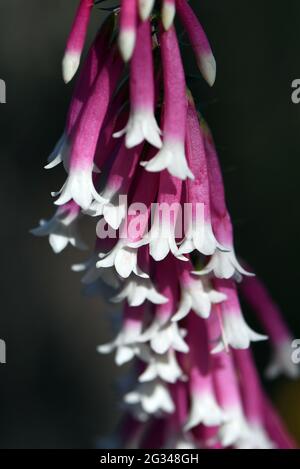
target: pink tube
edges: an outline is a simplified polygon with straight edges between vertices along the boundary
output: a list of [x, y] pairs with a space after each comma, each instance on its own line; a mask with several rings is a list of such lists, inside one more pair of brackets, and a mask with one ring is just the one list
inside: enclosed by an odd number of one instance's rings
[[183, 25], [187, 33], [195, 55], [198, 66], [203, 76], [210, 86], [214, 84], [216, 76], [216, 63], [207, 37], [202, 27], [192, 9], [189, 5], [186, 0], [176, 0], [176, 10]]
[[112, 19], [110, 16], [102, 26], [95, 39], [89, 51], [81, 72], [76, 83], [71, 102], [68, 112], [65, 132], [69, 136], [76, 122], [81, 110], [89, 95], [91, 86], [92, 86], [107, 57], [107, 52], [109, 48], [109, 43], [112, 31]]
[[63, 61], [63, 72], [65, 83], [71, 80], [76, 72], [79, 66], [80, 58], [84, 45], [85, 40], [90, 17], [93, 4], [93, 0], [81, 0], [77, 9], [76, 13], [67, 42], [65, 53]]
[[124, 61], [129, 61], [133, 53], [136, 40], [137, 13], [137, 5], [136, 0], [121, 0], [121, 5], [119, 19], [119, 48]]

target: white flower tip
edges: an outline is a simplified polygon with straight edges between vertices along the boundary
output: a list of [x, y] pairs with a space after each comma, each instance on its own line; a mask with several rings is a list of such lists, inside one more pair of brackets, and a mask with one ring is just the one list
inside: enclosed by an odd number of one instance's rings
[[80, 53], [76, 52], [66, 52], [63, 59], [62, 64], [62, 69], [63, 77], [64, 81], [66, 84], [70, 82], [76, 73], [78, 69], [80, 62]]
[[144, 21], [148, 19], [149, 18], [152, 11], [155, 0], [139, 0], [138, 4], [139, 10], [139, 14], [142, 21]]
[[53, 198], [54, 197], [59, 194], [59, 198], [55, 201], [55, 205], [62, 205], [66, 203], [71, 200], [74, 200], [83, 210], [87, 211], [94, 199], [95, 200], [103, 204], [107, 203], [107, 200], [102, 198], [98, 193], [94, 187], [91, 171], [89, 170], [75, 169], [77, 170], [70, 171], [67, 179], [62, 189], [57, 193], [52, 193]]
[[171, 175], [178, 178], [182, 180], [186, 180], [188, 178], [193, 180], [194, 176], [188, 166], [186, 159], [184, 150], [184, 146], [180, 143], [174, 142], [169, 142], [164, 144], [160, 150], [151, 160], [144, 162], [139, 163], [148, 171], [151, 172], [159, 172], [165, 169], [167, 169]]
[[204, 426], [211, 427], [218, 426], [225, 421], [225, 417], [222, 410], [217, 403], [213, 395], [209, 393], [207, 393], [200, 395], [192, 395], [192, 401], [189, 418], [184, 426], [184, 431], [186, 432], [197, 426], [202, 423]]
[[61, 163], [62, 162], [62, 158], [60, 154], [54, 158], [49, 161], [44, 167], [44, 169], [51, 169], [55, 167]]
[[209, 85], [212, 86], [214, 85], [216, 78], [216, 62], [214, 57], [212, 53], [210, 53], [205, 55], [201, 55], [198, 59], [197, 63], [202, 75]]
[[128, 62], [131, 58], [133, 54], [134, 48], [135, 47], [136, 35], [134, 30], [124, 29], [126, 30], [122, 30], [119, 32], [118, 41], [119, 49], [122, 57], [125, 62]]
[[162, 23], [165, 30], [168, 31], [172, 25], [174, 21], [176, 11], [175, 4], [176, 3], [171, 3], [167, 1], [164, 1], [163, 3], [161, 16], [162, 14]]

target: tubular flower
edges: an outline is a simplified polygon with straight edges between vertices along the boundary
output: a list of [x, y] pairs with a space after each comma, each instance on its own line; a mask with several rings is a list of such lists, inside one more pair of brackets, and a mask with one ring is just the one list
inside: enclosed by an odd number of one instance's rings
[[[83, 273], [82, 284], [104, 296], [105, 285], [109, 285], [113, 303], [120, 303], [121, 315], [116, 336], [111, 342], [98, 346], [99, 353], [114, 353], [116, 365], [130, 363], [132, 370], [130, 384], [123, 396], [124, 417], [114, 438], [105, 440], [106, 446], [130, 448], [295, 448], [294, 444], [262, 388], [250, 348], [254, 342], [270, 338], [274, 353], [268, 373], [271, 377], [283, 373], [295, 378], [299, 371], [292, 361], [291, 335], [277, 307], [261, 282], [244, 268], [235, 254], [233, 227], [226, 201], [220, 163], [210, 130], [199, 113], [187, 84], [174, 22], [176, 12], [188, 36], [200, 71], [210, 86], [215, 82], [216, 63], [205, 32], [186, 0], [162, 0], [158, 6], [153, 0], [121, 0], [120, 7], [110, 13], [92, 43], [76, 82], [63, 134], [48, 161], [47, 168], [52, 168], [62, 161], [68, 177], [55, 202], [58, 207], [52, 219], [40, 222], [40, 226], [31, 231], [38, 236], [47, 236], [54, 251], [61, 252], [69, 243], [78, 248], [85, 247], [77, 231], [78, 220], [90, 217], [96, 224], [96, 241], [89, 259], [73, 266], [72, 270]], [[65, 81], [70, 81], [78, 68], [93, 4], [91, 0], [80, 2], [68, 41], [63, 66]], [[244, 317], [239, 300], [239, 291], [256, 312], [266, 336], [253, 331]]]
[[79, 4], [67, 43], [65, 53], [63, 60], [63, 77], [65, 82], [67, 83], [72, 79], [76, 72], [79, 66], [81, 54], [83, 49], [89, 22], [92, 6], [93, 8], [93, 0], [81, 0]]

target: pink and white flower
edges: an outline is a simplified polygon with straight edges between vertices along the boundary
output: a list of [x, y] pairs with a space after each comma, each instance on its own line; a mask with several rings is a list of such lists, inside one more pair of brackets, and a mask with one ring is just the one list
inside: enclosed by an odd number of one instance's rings
[[97, 268], [105, 268], [114, 266], [119, 275], [124, 278], [128, 278], [132, 272], [144, 278], [148, 278], [150, 276], [142, 271], [138, 265], [138, 248], [144, 244], [143, 237], [147, 230], [151, 207], [151, 203], [155, 198], [157, 190], [157, 185], [155, 179], [150, 182], [148, 174], [143, 173], [143, 175], [139, 180], [137, 188], [133, 197], [133, 202], [130, 204], [126, 218], [122, 224], [120, 230], [118, 242], [108, 254], [99, 254], [100, 260], [97, 264]]
[[155, 157], [149, 161], [142, 163], [146, 170], [152, 172], [158, 172], [166, 169], [174, 176], [180, 179], [194, 178], [194, 176], [189, 168], [186, 160], [184, 144], [185, 140], [185, 129], [187, 108], [186, 89], [184, 73], [174, 27], [172, 27], [167, 31], [161, 32], [160, 37], [160, 41], [163, 67], [164, 87], [163, 136], [163, 145], [161, 149]]
[[245, 349], [249, 348], [251, 342], [267, 340], [267, 336], [254, 332], [247, 324], [243, 316], [238, 298], [237, 291], [235, 284], [232, 280], [228, 280], [214, 279], [214, 285], [215, 289], [226, 297], [220, 306], [222, 326], [222, 334], [218, 341], [218, 344], [213, 351], [216, 353], [230, 346], [235, 349]]
[[82, 109], [89, 96], [92, 87], [99, 72], [104, 65], [107, 54], [106, 52], [101, 52], [108, 49], [112, 31], [113, 22], [111, 16], [109, 16], [102, 26], [90, 48], [79, 76], [76, 82], [74, 90], [68, 112], [64, 133], [57, 143], [53, 151], [48, 158], [48, 164], [44, 167], [47, 169], [51, 169], [63, 161], [65, 167], [68, 168], [68, 163], [70, 148], [70, 139], [76, 123]]
[[63, 67], [63, 77], [65, 82], [68, 83], [73, 77], [77, 71], [80, 61], [81, 54], [84, 46], [88, 26], [93, 5], [93, 0], [80, 0], [79, 4], [67, 43], [62, 65]]
[[235, 275], [239, 278], [243, 275], [253, 275], [245, 270], [238, 261], [235, 254], [233, 243], [233, 233], [231, 220], [226, 206], [223, 182], [220, 166], [210, 131], [205, 126], [204, 131], [205, 144], [207, 159], [208, 170], [210, 189], [210, 201], [212, 216], [212, 223], [213, 231], [218, 242], [223, 248], [222, 250], [218, 249], [212, 256], [207, 265], [202, 271], [202, 274], [207, 274], [213, 272], [216, 277], [228, 279]]
[[171, 414], [175, 411], [173, 401], [167, 386], [161, 380], [157, 379], [152, 381], [144, 383], [140, 383], [136, 389], [126, 394], [123, 401], [131, 407], [140, 406], [145, 413], [149, 415], [155, 415], [160, 416], [166, 414]]
[[181, 203], [182, 185], [182, 181], [177, 178], [172, 177], [168, 172], [165, 171], [160, 174], [159, 183], [159, 187], [157, 199], [157, 203], [152, 205], [152, 210], [155, 205], [155, 209], [152, 224], [149, 233], [145, 236], [143, 240], [149, 243], [149, 248], [150, 254], [155, 261], [160, 261], [166, 258], [170, 252], [176, 257], [184, 261], [186, 260], [179, 252], [176, 242], [177, 229], [181, 230], [180, 226], [182, 218]]
[[[275, 354], [268, 373], [276, 375], [282, 372], [295, 378], [299, 371], [293, 363], [291, 335], [264, 287], [239, 262], [235, 254], [232, 223], [226, 204], [221, 170], [212, 137], [203, 119], [199, 116], [191, 93], [186, 87], [185, 77], [173, 20], [176, 9], [195, 53], [198, 65], [206, 81], [212, 86], [216, 73], [215, 60], [205, 34], [186, 0], [162, 0], [159, 14], [153, 0], [121, 0], [121, 5], [110, 14], [91, 46], [74, 91], [63, 135], [49, 159], [48, 169], [62, 161], [68, 176], [56, 202], [59, 207], [53, 218], [32, 231], [39, 236], [47, 235], [54, 250], [59, 253], [68, 243], [82, 247], [77, 231], [77, 223], [81, 215], [96, 217], [96, 242], [91, 259], [73, 266], [74, 271], [82, 272], [85, 293], [100, 292], [102, 301], [113, 294], [110, 287], [119, 289], [111, 302], [123, 302], [121, 317], [119, 306], [106, 305], [107, 312], [113, 324], [118, 313], [118, 333], [111, 342], [97, 347], [100, 353], [114, 352], [118, 366], [133, 360], [132, 372], [118, 383], [124, 394], [125, 420], [112, 444], [128, 448], [167, 448], [244, 449], [295, 448], [294, 444], [263, 392], [250, 351], [250, 343], [267, 338], [250, 330], [242, 314], [235, 282], [243, 280], [240, 287], [271, 339]], [[78, 68], [93, 2], [81, 0], [68, 42], [63, 66], [65, 80], [69, 81]], [[162, 125], [163, 133], [158, 128], [156, 117]], [[118, 33], [115, 19], [119, 19]]]
[[137, 15], [137, 0], [122, 0], [119, 18], [119, 28], [118, 43], [120, 52], [124, 61], [126, 62], [130, 60], [132, 56], [135, 47], [136, 41]]
[[137, 31], [137, 42], [130, 65], [130, 102], [131, 108], [128, 122], [124, 129], [114, 134], [114, 137], [122, 137], [125, 133], [125, 143], [127, 148], [131, 148], [141, 143], [145, 140], [157, 148], [161, 148], [162, 144], [160, 136], [161, 132], [156, 121], [154, 113], [154, 105], [155, 97], [153, 69], [151, 27], [149, 21], [144, 21], [139, 24]]
[[[114, 302], [120, 302], [126, 300], [130, 306], [141, 306], [146, 300], [156, 305], [168, 303], [168, 298], [159, 292], [153, 283], [150, 278], [143, 278], [135, 275], [131, 275], [125, 282], [123, 287], [121, 291], [111, 300]], [[142, 248], [141, 251], [139, 261], [142, 267], [143, 271], [150, 272], [150, 267], [149, 252], [147, 248]]]
[[143, 325], [144, 310], [142, 307], [134, 308], [126, 306], [124, 310], [124, 316], [122, 328], [115, 339], [110, 343], [99, 346], [97, 349], [99, 353], [106, 354], [110, 353], [115, 350], [116, 351], [115, 360], [117, 365], [122, 365], [130, 361], [136, 356], [141, 357], [147, 352], [144, 345], [140, 343], [139, 339], [142, 331]]
[[60, 195], [55, 203], [60, 206], [72, 199], [83, 209], [88, 209], [94, 199], [102, 202], [103, 200], [97, 192], [93, 184], [92, 177], [94, 156], [101, 127], [112, 95], [120, 76], [123, 67], [120, 59], [115, 51], [108, 59], [99, 74], [94, 84], [89, 98], [81, 112], [79, 121], [76, 125], [76, 131], [72, 138], [69, 166], [69, 174], [66, 182], [59, 193]]
[[101, 203], [97, 201], [93, 202], [90, 208], [90, 211], [94, 217], [102, 215], [107, 223], [115, 230], [119, 228], [126, 215], [127, 209], [127, 199], [126, 195], [129, 191], [133, 180], [140, 155], [142, 150], [142, 146], [140, 146], [128, 151], [123, 144], [120, 147], [110, 171], [107, 181], [101, 195], [104, 201]]
[[188, 418], [183, 429], [187, 431], [201, 424], [210, 427], [215, 427], [220, 425], [224, 420], [224, 416], [222, 411], [217, 402], [214, 391], [209, 356], [207, 329], [203, 320], [193, 313], [188, 317], [189, 332], [187, 338], [190, 351], [189, 389], [190, 393], [191, 405]]
[[80, 208], [72, 201], [57, 209], [53, 217], [47, 221], [42, 218], [38, 227], [31, 230], [31, 233], [37, 236], [49, 236], [49, 243], [55, 253], [59, 253], [65, 249], [68, 244], [80, 249], [87, 249], [86, 245], [82, 240], [78, 230], [78, 220], [80, 216]]
[[189, 210], [185, 214], [185, 236], [180, 246], [179, 252], [184, 254], [189, 253], [195, 250], [205, 255], [210, 255], [214, 254], [217, 248], [220, 247], [212, 231], [210, 205], [210, 190], [205, 147], [196, 109], [190, 100], [188, 108], [187, 119], [186, 152], [190, 168], [195, 176], [195, 180], [187, 180], [185, 184], [186, 190], [186, 206]]
[[148, 382], [153, 380], [160, 379], [168, 383], [174, 383], [180, 379], [184, 379], [183, 373], [178, 363], [174, 350], [170, 349], [164, 354], [157, 354], [151, 353], [146, 359], [147, 364], [145, 369], [139, 377], [139, 382]]
[[175, 0], [162, 0], [162, 4], [161, 17], [163, 26], [166, 31], [170, 29], [170, 28], [173, 24], [176, 12]]
[[155, 5], [155, 0], [138, 0], [138, 5], [139, 15], [142, 21], [144, 21], [148, 19], [153, 9], [154, 3]]
[[176, 9], [179, 17], [187, 33], [196, 57], [197, 64], [204, 78], [211, 87], [214, 83], [216, 78], [216, 62], [206, 35], [194, 12], [186, 0], [176, 0]]
[[208, 283], [198, 278], [195, 278], [191, 273], [191, 269], [192, 267], [188, 261], [184, 263], [177, 263], [181, 291], [181, 295], [178, 307], [176, 313], [172, 318], [172, 321], [178, 321], [184, 318], [192, 310], [198, 315], [203, 318], [208, 318], [210, 314], [212, 305], [224, 301], [226, 297], [223, 293], [217, 291], [210, 287]]

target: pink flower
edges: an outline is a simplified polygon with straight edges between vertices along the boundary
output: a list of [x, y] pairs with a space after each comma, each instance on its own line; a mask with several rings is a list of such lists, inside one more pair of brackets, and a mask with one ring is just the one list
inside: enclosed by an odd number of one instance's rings
[[120, 52], [125, 62], [129, 61], [132, 56], [135, 47], [136, 39], [137, 15], [137, 0], [122, 0], [121, 4], [119, 24], [119, 32], [118, 41]]
[[268, 337], [264, 335], [254, 332], [247, 324], [243, 316], [240, 305], [235, 284], [232, 280], [225, 280], [215, 279], [213, 283], [216, 290], [224, 295], [226, 298], [220, 306], [223, 328], [222, 335], [219, 340], [219, 342], [214, 351], [217, 352], [228, 346], [230, 346], [235, 349], [245, 349], [249, 348], [251, 342], [266, 340]]
[[49, 236], [49, 243], [55, 253], [59, 253], [67, 247], [68, 243], [80, 249], [87, 249], [87, 247], [81, 239], [78, 229], [78, 220], [80, 216], [80, 208], [72, 201], [57, 209], [53, 217], [48, 221], [41, 219], [38, 227], [30, 231], [36, 236]]
[[125, 142], [127, 148], [131, 148], [141, 143], [145, 140], [159, 149], [162, 145], [160, 135], [161, 133], [156, 121], [154, 114], [154, 82], [153, 71], [152, 48], [151, 26], [149, 21], [144, 21], [139, 24], [137, 31], [137, 44], [134, 51], [130, 66], [130, 97], [131, 109], [128, 123], [124, 129], [114, 134], [115, 137], [120, 137], [126, 134]]
[[67, 43], [62, 65], [63, 65], [63, 77], [65, 82], [67, 83], [72, 79], [76, 72], [79, 66], [81, 54], [83, 49], [92, 7], [93, 7], [93, 0], [81, 0], [78, 7], [75, 17]]
[[186, 254], [196, 250], [200, 253], [207, 255], [213, 255], [219, 245], [212, 231], [210, 201], [210, 188], [208, 176], [208, 171], [206, 159], [206, 151], [203, 138], [198, 119], [197, 112], [193, 103], [190, 102], [188, 107], [186, 145], [186, 151], [190, 167], [195, 176], [195, 180], [186, 180], [186, 200], [189, 205], [186, 215], [186, 219], [185, 236], [180, 247], [180, 253]]
[[[101, 444], [124, 448], [219, 449], [227, 448], [244, 449], [294, 448], [294, 444], [263, 391], [251, 352], [253, 343], [268, 338], [251, 330], [242, 313], [236, 283], [240, 282], [240, 291], [256, 313], [271, 342], [274, 351], [269, 374], [275, 376], [281, 372], [295, 378], [300, 370], [292, 362], [291, 335], [278, 309], [261, 283], [240, 264], [235, 253], [232, 222], [226, 202], [220, 164], [210, 131], [198, 113], [190, 90], [186, 90], [186, 82], [174, 21], [176, 11], [187, 33], [202, 75], [211, 86], [215, 82], [216, 64], [206, 35], [186, 0], [162, 0], [160, 15], [153, 0], [122, 0], [120, 8], [109, 16], [91, 46], [74, 91], [63, 135], [49, 159], [48, 169], [63, 161], [67, 179], [55, 203], [58, 207], [54, 216], [32, 231], [39, 236], [47, 236], [54, 251], [61, 252], [68, 244], [84, 247], [77, 230], [79, 218], [91, 217], [95, 223], [96, 241], [90, 258], [72, 266], [72, 270], [81, 273], [86, 292], [96, 291], [106, 301], [108, 290], [112, 303], [122, 303], [118, 333], [112, 341], [98, 347], [100, 353], [114, 353], [117, 366], [133, 361], [130, 383], [123, 397], [124, 420], [114, 438]], [[92, 5], [90, 0], [80, 3], [68, 42], [64, 62], [64, 78], [69, 82], [79, 65]], [[161, 133], [156, 118], [162, 125]]]
[[176, 9], [179, 17], [187, 33], [196, 57], [197, 64], [203, 76], [210, 86], [214, 84], [216, 77], [216, 62], [212, 52], [211, 47], [204, 31], [196, 16], [186, 0], [176, 0]]
[[94, 188], [92, 180], [93, 162], [99, 134], [111, 97], [119, 79], [122, 69], [122, 64], [115, 50], [108, 59], [99, 74], [94, 84], [90, 95], [83, 109], [78, 122], [72, 134], [72, 140], [70, 153], [69, 170], [69, 174], [66, 182], [60, 192], [60, 196], [55, 203], [60, 206], [72, 199], [80, 206], [84, 209], [88, 209], [94, 199], [101, 201], [103, 200]]
[[175, 0], [162, 0], [162, 12], [161, 10], [162, 23], [166, 32], [172, 26], [174, 19], [176, 11]]
[[228, 279], [236, 275], [239, 279], [241, 275], [253, 275], [246, 271], [240, 264], [236, 257], [233, 242], [233, 232], [231, 220], [226, 206], [223, 182], [220, 166], [212, 138], [209, 131], [205, 126], [204, 131], [210, 189], [210, 200], [212, 216], [212, 223], [213, 231], [218, 242], [222, 247], [215, 251], [206, 267], [202, 270], [202, 274], [214, 273], [216, 277]]
[[111, 18], [109, 17], [104, 23], [91, 46], [75, 86], [68, 112], [65, 129], [63, 134], [48, 159], [48, 164], [44, 167], [47, 169], [51, 169], [63, 161], [66, 168], [68, 168], [68, 164], [70, 145], [70, 139], [71, 135], [81, 111], [84, 103], [88, 99], [91, 88], [95, 81], [97, 75], [105, 63], [106, 55], [106, 50], [108, 49], [113, 25]]
[[183, 180], [188, 177], [193, 179], [194, 177], [187, 163], [185, 153], [185, 129], [187, 108], [187, 104], [184, 73], [175, 31], [172, 26], [168, 31], [162, 31], [160, 35], [163, 70], [164, 86], [164, 106], [163, 129], [163, 144], [162, 148], [154, 158], [147, 162], [144, 162], [143, 165], [147, 171], [156, 172], [166, 169], [174, 176]]

